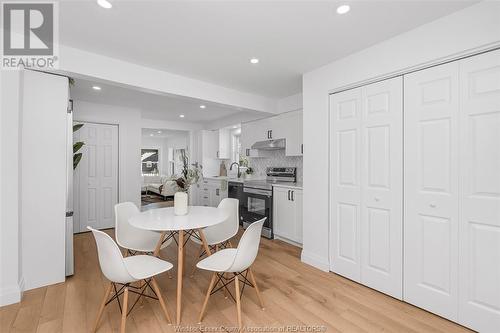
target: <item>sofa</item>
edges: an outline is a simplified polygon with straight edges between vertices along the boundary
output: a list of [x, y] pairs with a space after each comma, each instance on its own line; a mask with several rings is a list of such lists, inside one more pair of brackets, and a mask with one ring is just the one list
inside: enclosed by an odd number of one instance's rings
[[175, 181], [171, 180], [165, 176], [143, 176], [142, 186], [146, 193], [151, 192], [160, 195], [165, 198], [173, 196], [177, 191], [177, 185]]

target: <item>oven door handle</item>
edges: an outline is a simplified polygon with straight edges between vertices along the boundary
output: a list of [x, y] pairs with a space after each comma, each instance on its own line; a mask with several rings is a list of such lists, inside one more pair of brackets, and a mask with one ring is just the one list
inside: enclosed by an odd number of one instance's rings
[[243, 191], [245, 193], [255, 194], [262, 195], [269, 197], [271, 197], [271, 195], [270, 191], [265, 190], [261, 190], [252, 188], [244, 188]]

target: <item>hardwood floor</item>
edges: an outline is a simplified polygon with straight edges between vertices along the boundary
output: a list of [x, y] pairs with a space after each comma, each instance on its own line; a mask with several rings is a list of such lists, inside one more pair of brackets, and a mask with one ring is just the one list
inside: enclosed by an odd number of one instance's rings
[[[471, 332], [465, 328], [444, 319], [331, 273], [324, 273], [299, 261], [300, 250], [281, 241], [262, 239], [260, 251], [253, 269], [265, 303], [265, 311], [261, 310], [256, 294], [251, 288], [246, 288], [242, 300], [242, 318], [244, 326], [273, 327], [275, 331], [291, 325], [319, 325], [329, 332]], [[0, 332], [89, 332], [92, 328], [104, 292], [106, 280], [101, 274], [98, 263], [95, 243], [90, 233], [75, 235], [75, 274], [64, 283], [25, 292], [21, 303], [0, 308]], [[199, 247], [189, 241], [186, 250], [182, 326], [192, 326], [182, 330], [168, 325], [157, 301], [145, 300], [137, 305], [127, 320], [127, 332], [184, 332], [199, 331], [198, 318], [211, 273], [198, 270], [193, 278], [189, 277]], [[211, 296], [202, 325], [206, 327], [225, 327], [224, 331], [229, 331], [237, 325], [236, 308], [231, 298], [225, 299], [222, 291]], [[106, 307], [98, 332], [119, 332], [120, 313], [116, 302]], [[165, 273], [157, 277], [163, 293], [166, 297], [170, 314], [175, 314], [176, 279], [169, 279]], [[162, 257], [176, 264], [176, 250], [175, 245], [162, 250]], [[133, 294], [131, 302], [136, 300]], [[107, 230], [112, 235], [114, 230]]]

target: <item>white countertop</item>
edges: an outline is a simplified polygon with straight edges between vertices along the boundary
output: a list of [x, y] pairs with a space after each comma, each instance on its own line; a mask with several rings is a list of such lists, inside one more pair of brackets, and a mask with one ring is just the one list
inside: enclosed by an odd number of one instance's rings
[[292, 183], [280, 183], [272, 184], [273, 187], [281, 187], [288, 188], [299, 189], [303, 189], [303, 187], [302, 182], [296, 182]]

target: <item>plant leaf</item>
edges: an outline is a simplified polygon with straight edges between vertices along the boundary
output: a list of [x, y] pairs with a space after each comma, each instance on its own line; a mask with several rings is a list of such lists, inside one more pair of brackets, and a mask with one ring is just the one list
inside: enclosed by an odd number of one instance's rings
[[77, 124], [73, 125], [73, 132], [75, 132], [79, 130], [80, 128], [84, 126], [84, 124]]
[[82, 157], [82, 153], [78, 153], [73, 155], [73, 169], [77, 169], [76, 168], [80, 161]]
[[75, 153], [79, 151], [85, 144], [84, 142], [77, 142], [73, 144], [73, 153]]

